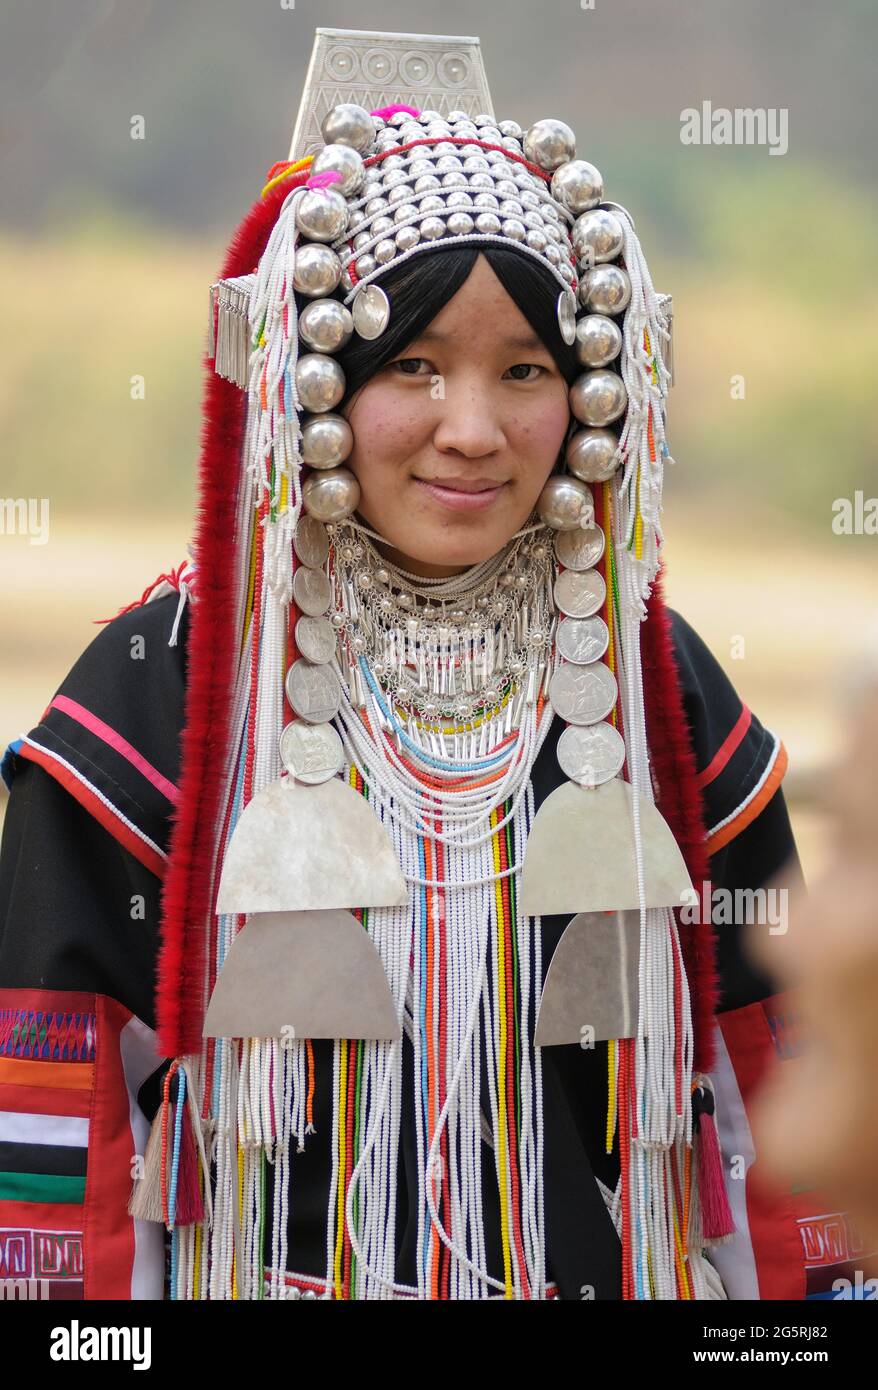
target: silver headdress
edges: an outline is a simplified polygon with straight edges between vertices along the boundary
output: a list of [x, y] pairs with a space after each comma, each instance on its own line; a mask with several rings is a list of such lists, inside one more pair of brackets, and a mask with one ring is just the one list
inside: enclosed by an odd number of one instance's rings
[[[389, 267], [446, 245], [505, 245], [537, 260], [558, 283], [557, 316], [563, 340], [575, 348], [583, 370], [569, 388], [570, 412], [579, 425], [566, 444], [566, 473], [551, 476], [537, 505], [546, 526], [561, 531], [594, 524], [590, 486], [625, 468], [619, 494], [625, 532], [640, 565], [638, 596], [645, 600], [659, 563], [662, 474], [667, 457], [664, 405], [672, 378], [671, 299], [655, 292], [630, 213], [605, 199], [602, 175], [578, 154], [575, 133], [559, 119], [541, 119], [525, 131], [515, 120], [494, 121], [478, 40], [320, 30], [317, 36], [288, 166], [272, 181], [274, 185], [310, 162], [310, 177], [286, 198], [256, 274], [211, 286], [211, 335], [217, 310], [216, 371], [250, 391], [252, 469], [277, 498], [285, 478], [293, 501], [283, 528], [286, 553], [300, 506], [321, 522], [340, 522], [356, 511], [358, 482], [344, 464], [354, 444], [349, 423], [333, 411], [345, 394], [345, 375], [333, 355], [356, 333], [369, 340], [381, 337], [393, 310], [379, 280]], [[390, 104], [370, 110], [349, 97], [362, 94], [362, 80], [377, 73]], [[292, 574], [281, 562], [270, 580], [288, 597]], [[295, 293], [309, 300], [297, 320]], [[444, 112], [452, 90], [461, 104]], [[302, 465], [312, 470], [302, 486]]]

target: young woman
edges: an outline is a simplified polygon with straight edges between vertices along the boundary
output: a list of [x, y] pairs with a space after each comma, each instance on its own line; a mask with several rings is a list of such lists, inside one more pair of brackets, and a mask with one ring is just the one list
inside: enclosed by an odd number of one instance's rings
[[212, 318], [197, 559], [110, 623], [84, 653], [29, 736], [10, 747], [0, 901], [0, 1214], [6, 1262], [66, 1297], [665, 1299], [804, 1296], [805, 1263], [794, 1219], [782, 1202], [755, 1212], [744, 1176], [753, 1159], [731, 1130], [739, 1078], [722, 1019], [756, 1019], [758, 1057], [767, 1055], [769, 986], [740, 956], [737, 921], [712, 929], [710, 890], [758, 889], [783, 865], [799, 872], [782, 792], [784, 746], [746, 709], [696, 632], [660, 599], [658, 521], [668, 372], [658, 349], [665, 325], [629, 216], [611, 203], [562, 122], [495, 125], [491, 117], [345, 105], [330, 110], [316, 158], [281, 166], [233, 239]]

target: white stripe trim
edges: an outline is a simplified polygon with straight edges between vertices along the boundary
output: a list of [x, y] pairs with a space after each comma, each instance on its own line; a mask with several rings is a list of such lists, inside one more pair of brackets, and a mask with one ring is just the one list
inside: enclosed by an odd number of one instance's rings
[[[729, 1243], [705, 1248], [705, 1256], [717, 1270], [730, 1300], [761, 1300], [757, 1268], [750, 1235], [746, 1198], [747, 1176], [756, 1156], [755, 1147], [738, 1081], [719, 1024], [714, 1024], [716, 1043], [716, 1064], [710, 1075], [715, 1097], [715, 1122], [723, 1160], [723, 1174], [735, 1225], [735, 1235]], [[729, 1177], [728, 1164], [732, 1156], [743, 1158], [745, 1171], [740, 1177]]]
[[[145, 1155], [151, 1126], [136, 1100], [138, 1093], [145, 1080], [160, 1066], [163, 1059], [156, 1046], [157, 1033], [133, 1014], [119, 1032], [119, 1048], [129, 1105], [129, 1118], [132, 1141], [132, 1154]], [[132, 1268], [130, 1296], [132, 1300], [162, 1300], [164, 1292], [165, 1254], [164, 1239], [165, 1229], [162, 1223], [133, 1219], [135, 1249]]]
[[111, 811], [116, 818], [130, 830], [162, 859], [167, 859], [167, 854], [138, 827], [131, 821], [70, 763], [55, 752], [27, 736], [22, 741], [63, 766], [104, 805]]
[[89, 1119], [83, 1117], [61, 1116], [22, 1112], [0, 1111], [0, 1141], [16, 1143], [39, 1144], [83, 1148], [88, 1147]]
[[778, 736], [772, 733], [771, 736], [775, 741], [770, 759], [761, 777], [748, 794], [731, 813], [711, 828], [707, 833], [707, 838], [710, 838], [736, 818], [740, 813], [757, 795], [770, 774], [778, 757], [781, 742]]

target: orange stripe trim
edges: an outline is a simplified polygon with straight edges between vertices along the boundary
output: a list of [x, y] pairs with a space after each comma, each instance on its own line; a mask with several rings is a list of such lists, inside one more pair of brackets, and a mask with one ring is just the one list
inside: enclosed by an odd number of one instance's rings
[[743, 704], [740, 716], [735, 725], [705, 769], [697, 774], [696, 780], [698, 787], [703, 788], [715, 779], [727, 764], [743, 740], [752, 723], [752, 714], [747, 706]]
[[758, 815], [774, 794], [780, 784], [788, 766], [788, 755], [784, 745], [780, 742], [774, 764], [771, 771], [757, 794], [740, 811], [732, 820], [708, 837], [708, 852], [712, 855], [743, 831]]
[[26, 1059], [5, 1059], [0, 1059], [0, 1084], [55, 1087], [59, 1089], [88, 1091], [92, 1089], [94, 1076], [94, 1063], [59, 1063]]

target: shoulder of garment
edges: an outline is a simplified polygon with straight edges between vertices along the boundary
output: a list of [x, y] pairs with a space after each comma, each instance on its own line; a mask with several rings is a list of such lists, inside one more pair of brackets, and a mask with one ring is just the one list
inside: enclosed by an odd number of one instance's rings
[[672, 643], [696, 763], [698, 788], [702, 798], [709, 855], [714, 855], [753, 823], [777, 792], [787, 768], [788, 755], [780, 736], [765, 727], [738, 694], [731, 680], [701, 637], [677, 611], [669, 608]]
[[110, 620], [82, 652], [31, 730], [9, 745], [3, 760], [3, 777], [11, 791], [22, 760], [38, 764], [92, 814], [136, 859], [160, 877], [164, 872], [173, 813], [178, 799], [181, 736], [184, 722], [188, 604], [176, 591], [138, 605]]

